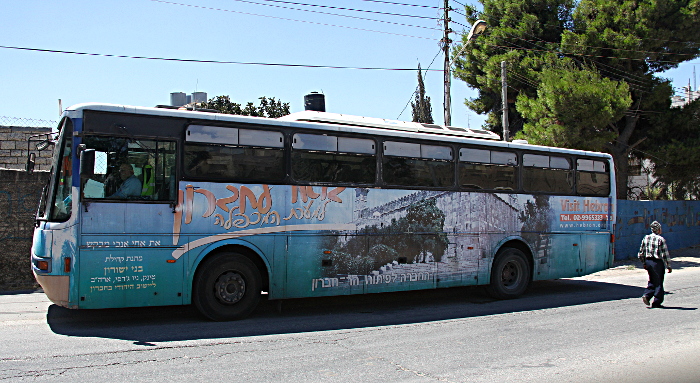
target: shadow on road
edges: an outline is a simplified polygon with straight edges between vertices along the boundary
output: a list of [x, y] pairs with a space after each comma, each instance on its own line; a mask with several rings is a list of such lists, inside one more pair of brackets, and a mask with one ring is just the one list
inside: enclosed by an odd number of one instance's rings
[[479, 287], [468, 287], [434, 290], [335, 297], [298, 299], [281, 301], [262, 301], [258, 308], [248, 319], [232, 322], [211, 322], [202, 318], [192, 306], [184, 306], [91, 310], [71, 310], [53, 305], [48, 308], [47, 321], [52, 331], [58, 334], [83, 337], [99, 337], [133, 341], [136, 345], [152, 346], [154, 342], [161, 342], [221, 338], [234, 338], [276, 334], [295, 333], [408, 324], [546, 309], [639, 297], [643, 291], [641, 287], [582, 280], [536, 281], [526, 296], [514, 300], [496, 301], [488, 298]]

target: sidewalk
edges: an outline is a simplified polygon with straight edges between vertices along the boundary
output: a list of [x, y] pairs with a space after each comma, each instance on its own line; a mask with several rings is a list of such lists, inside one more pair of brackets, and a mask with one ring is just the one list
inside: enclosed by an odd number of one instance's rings
[[[691, 267], [700, 267], [700, 245], [699, 245], [670, 251], [671, 259], [671, 264], [672, 270]], [[644, 272], [642, 265], [637, 258], [628, 258], [630, 259], [616, 260], [611, 268], [596, 273], [581, 277], [585, 279], [591, 279], [602, 276], [613, 276], [627, 273], [631, 271]]]

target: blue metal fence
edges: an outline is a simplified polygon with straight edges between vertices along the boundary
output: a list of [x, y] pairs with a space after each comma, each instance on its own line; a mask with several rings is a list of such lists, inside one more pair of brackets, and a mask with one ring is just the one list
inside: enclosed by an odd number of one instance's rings
[[650, 223], [656, 220], [661, 223], [664, 237], [670, 250], [682, 248], [700, 244], [700, 201], [636, 201], [618, 200], [617, 215], [615, 254], [615, 259], [624, 259], [636, 257], [642, 238], [650, 232]]

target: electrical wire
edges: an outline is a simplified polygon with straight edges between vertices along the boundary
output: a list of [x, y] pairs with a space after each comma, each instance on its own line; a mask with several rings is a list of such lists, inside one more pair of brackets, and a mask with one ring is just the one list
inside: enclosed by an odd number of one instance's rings
[[150, 0], [152, 1], [166, 4], [184, 6], [203, 9], [226, 12], [255, 16], [271, 18], [280, 20], [300, 22], [305, 23], [325, 26], [329, 26], [376, 33], [380, 33], [398, 36], [432, 40], [437, 41], [437, 39], [425, 37], [409, 35], [397, 33], [382, 31], [361, 28], [345, 26], [340, 25], [308, 21], [274, 16], [238, 11], [194, 5], [158, 0]]
[[[465, 28], [471, 28], [465, 25], [460, 23], [453, 20], [449, 21], [456, 24], [457, 24]], [[453, 31], [453, 32], [457, 33], [454, 31]]]
[[[368, 10], [322, 5], [303, 3], [280, 0], [261, 0], [268, 2], [286, 4], [293, 5], [331, 9], [346, 11], [359, 12], [377, 14], [392, 16], [405, 17], [417, 18], [422, 19], [435, 19], [434, 17], [415, 15], [401, 14], [397, 13], [374, 11]], [[287, 9], [302, 10], [300, 9], [261, 3], [253, 1], [247, 0], [232, 0], [234, 1], [259, 5], [270, 6]], [[315, 12], [318, 13], [324, 13], [322, 12]], [[306, 11], [311, 11], [309, 10], [303, 10]]]
[[[394, 25], [436, 30], [440, 30], [438, 28], [409, 24], [381, 20], [341, 14], [301, 9], [276, 5], [269, 5], [246, 0], [232, 0], [241, 2], [274, 7], [293, 10], [328, 15], [348, 18], [389, 24]], [[234, 11], [223, 9], [217, 9], [192, 5], [159, 0], [151, 0], [151, 1], [175, 5], [188, 6], [213, 10], [247, 14], [244, 12]], [[297, 22], [302, 20], [293, 20]], [[264, 0], [268, 2], [272, 0]], [[260, 17], [264, 15], [256, 15]]]
[[[597, 68], [600, 72], [609, 74], [611, 78], [618, 78], [625, 81], [631, 89], [641, 92], [650, 93], [652, 92], [647, 89], [654, 87], [650, 80], [634, 74], [624, 71], [612, 66], [594, 60], [590, 60]], [[533, 45], [541, 48], [544, 50], [554, 53], [561, 53], [561, 52], [548, 49], [532, 42], [532, 40], [527, 40], [511, 34], [512, 38], [528, 42]], [[529, 35], [544, 43], [551, 44], [557, 44], [555, 43], [540, 39], [535, 36]], [[565, 53], [568, 55], [575, 55], [571, 53]], [[609, 67], [609, 70], [604, 69]]]
[[[255, 62], [231, 61], [206, 60], [194, 59], [165, 58], [159, 57], [136, 56], [109, 54], [56, 50], [24, 47], [4, 46], [0, 45], [0, 49], [8, 49], [29, 51], [49, 53], [57, 53], [90, 56], [120, 58], [149, 60], [179, 62], [198, 63], [221, 64], [232, 64], [247, 65], [270, 66], [287, 67], [310, 68], [339, 69], [370, 70], [399, 71], [414, 71], [416, 68], [399, 68], [377, 67], [361, 67], [339, 66], [320, 65], [298, 64], [273, 63]], [[438, 69], [426, 69], [426, 70], [442, 72], [444, 70]]]
[[421, 5], [403, 3], [399, 3], [387, 1], [377, 0], [359, 0], [362, 1], [368, 2], [381, 3], [395, 5], [408, 6], [426, 8], [435, 9], [439, 9], [441, 8], [435, 6]]
[[[646, 61], [646, 59], [640, 58], [619, 57], [609, 56], [596, 55], [576, 53], [567, 53], [568, 55], [585, 57], [602, 58], [616, 59], [620, 60], [639, 61]], [[521, 47], [512, 47], [493, 44], [483, 43], [485, 45], [497, 48], [509, 49], [524, 50], [536, 51], [562, 54], [564, 53], [545, 49], [537, 49]], [[669, 63], [678, 64], [678, 61], [660, 60], [654, 60], [662, 63]]]

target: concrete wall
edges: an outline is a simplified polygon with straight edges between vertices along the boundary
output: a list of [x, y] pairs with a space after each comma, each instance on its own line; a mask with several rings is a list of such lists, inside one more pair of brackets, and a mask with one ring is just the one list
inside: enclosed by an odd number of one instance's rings
[[30, 254], [35, 214], [42, 190], [48, 179], [48, 171], [36, 171], [32, 175], [23, 171], [0, 169], [0, 291], [33, 289], [39, 286], [34, 281], [30, 266]]
[[636, 257], [642, 238], [650, 232], [650, 223], [656, 220], [661, 223], [664, 237], [670, 250], [682, 248], [700, 244], [700, 201], [634, 201], [620, 200], [618, 204], [617, 216], [615, 254], [615, 259], [624, 259]]
[[[50, 133], [52, 129], [48, 128], [5, 126], [0, 126], [0, 168], [11, 169], [25, 169], [26, 160], [28, 155], [27, 150], [28, 146], [27, 141], [30, 137], [37, 134]], [[35, 170], [49, 170], [53, 150], [53, 146], [40, 152], [32, 151], [37, 155]], [[38, 141], [32, 141], [30, 148], [34, 149]]]

